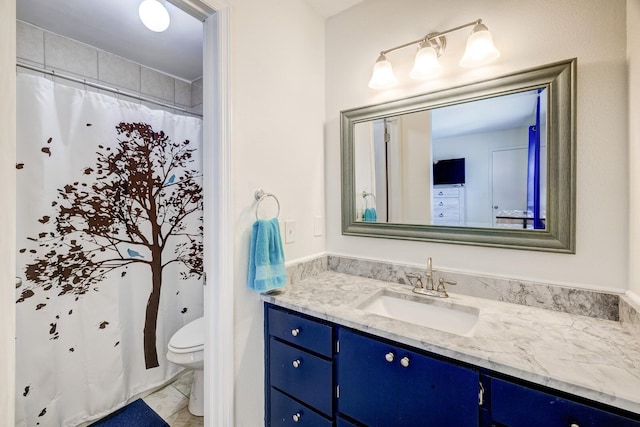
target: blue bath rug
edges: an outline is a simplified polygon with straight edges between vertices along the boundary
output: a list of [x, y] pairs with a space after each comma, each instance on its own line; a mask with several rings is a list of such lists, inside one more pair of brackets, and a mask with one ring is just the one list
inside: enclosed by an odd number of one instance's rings
[[124, 407], [95, 423], [90, 425], [90, 427], [168, 427], [169, 425], [141, 399], [138, 399]]

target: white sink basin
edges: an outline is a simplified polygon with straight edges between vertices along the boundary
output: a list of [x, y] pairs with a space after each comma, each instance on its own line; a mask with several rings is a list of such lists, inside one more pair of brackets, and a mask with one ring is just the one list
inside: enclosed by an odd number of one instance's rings
[[463, 336], [472, 336], [479, 314], [479, 309], [452, 303], [446, 300], [436, 300], [430, 297], [408, 295], [387, 291], [383, 291], [375, 294], [355, 308], [365, 312], [409, 323]]

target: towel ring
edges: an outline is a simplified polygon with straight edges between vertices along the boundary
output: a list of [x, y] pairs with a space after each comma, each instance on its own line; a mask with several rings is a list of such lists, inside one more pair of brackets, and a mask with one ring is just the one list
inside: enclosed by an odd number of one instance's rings
[[365, 198], [365, 207], [366, 205], [366, 197], [371, 196], [373, 200], [373, 207], [376, 207], [376, 198], [374, 194], [370, 192], [367, 192], [363, 190], [362, 192], [362, 196], [364, 200]]
[[274, 194], [265, 192], [261, 189], [257, 189], [254, 194], [254, 198], [258, 201], [256, 208], [256, 220], [260, 219], [259, 218], [258, 213], [259, 207], [262, 201], [268, 197], [273, 197], [277, 205], [277, 211], [276, 218], [279, 217], [280, 213], [280, 204], [278, 199]]

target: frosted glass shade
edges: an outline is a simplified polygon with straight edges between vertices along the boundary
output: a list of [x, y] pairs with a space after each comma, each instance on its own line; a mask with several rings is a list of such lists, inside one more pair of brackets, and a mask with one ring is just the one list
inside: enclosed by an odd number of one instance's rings
[[422, 80], [437, 76], [442, 72], [442, 67], [438, 59], [437, 51], [427, 41], [421, 45], [416, 55], [413, 67], [410, 74], [410, 78], [418, 80]]
[[397, 84], [397, 80], [393, 72], [392, 65], [387, 59], [385, 55], [381, 55], [376, 62], [374, 66], [373, 73], [368, 86], [373, 89], [386, 89], [394, 86]]
[[170, 23], [170, 16], [165, 6], [156, 0], [144, 0], [139, 7], [139, 17], [145, 26], [152, 31], [157, 32], [162, 32], [166, 30]]
[[469, 36], [464, 54], [460, 62], [460, 67], [469, 68], [485, 65], [494, 61], [501, 55], [495, 46], [490, 32], [488, 31], [487, 27], [482, 24], [478, 24], [474, 28], [471, 35]]

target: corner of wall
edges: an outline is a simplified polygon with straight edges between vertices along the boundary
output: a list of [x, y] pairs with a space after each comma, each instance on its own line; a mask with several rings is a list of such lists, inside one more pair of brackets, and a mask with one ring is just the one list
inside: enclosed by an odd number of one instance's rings
[[640, 116], [640, 30], [636, 24], [640, 19], [640, 2], [633, 0], [627, 0], [627, 15], [626, 19], [627, 29], [627, 51], [628, 107], [627, 115], [628, 129], [629, 173], [629, 249], [628, 253], [629, 277], [629, 289], [635, 296], [640, 295], [640, 265], [634, 261], [640, 253], [640, 224], [633, 220], [640, 212], [640, 174], [637, 170], [637, 165], [640, 161], [640, 123], [630, 118]]

